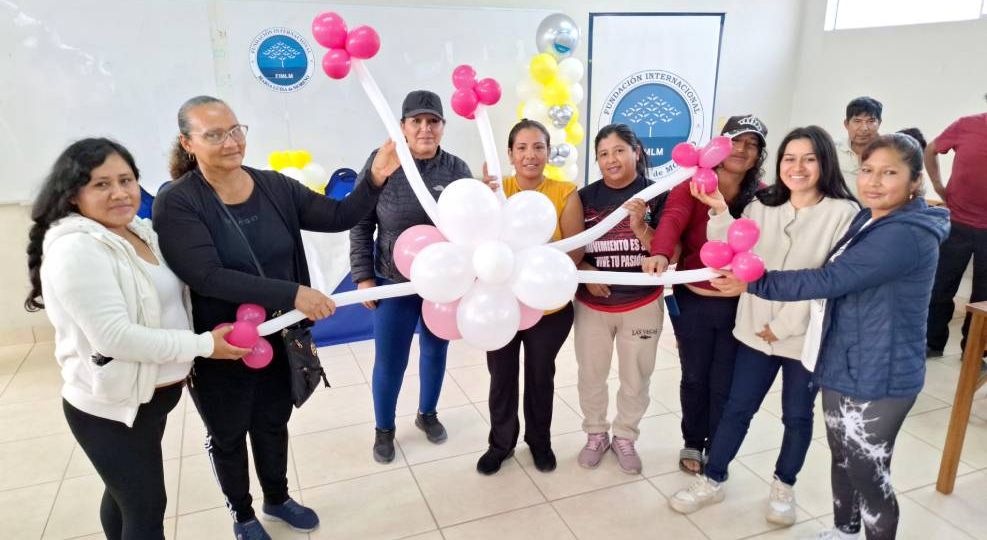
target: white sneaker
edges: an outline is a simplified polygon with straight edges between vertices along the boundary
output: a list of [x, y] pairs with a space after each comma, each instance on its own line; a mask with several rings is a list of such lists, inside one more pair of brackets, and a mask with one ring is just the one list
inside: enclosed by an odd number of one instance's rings
[[847, 533], [835, 528], [833, 528], [828, 530], [820, 532], [814, 536], [804, 537], [804, 540], [856, 540], [860, 533]]
[[768, 522], [785, 526], [790, 526], [795, 523], [796, 519], [795, 502], [795, 496], [793, 486], [786, 484], [775, 477], [772, 483], [768, 503], [766, 518]]
[[687, 489], [678, 491], [669, 499], [669, 503], [672, 508], [678, 512], [685, 514], [689, 514], [694, 512], [707, 505], [721, 502], [725, 497], [725, 491], [722, 484], [709, 479], [704, 474], [697, 477], [693, 484]]

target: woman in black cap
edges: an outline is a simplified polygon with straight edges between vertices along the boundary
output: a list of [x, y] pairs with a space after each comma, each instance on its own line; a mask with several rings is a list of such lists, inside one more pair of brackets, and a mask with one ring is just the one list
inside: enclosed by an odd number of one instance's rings
[[[394, 244], [401, 233], [412, 226], [432, 223], [416, 197], [399, 162], [394, 141], [389, 141], [371, 153], [357, 180], [357, 186], [368, 181], [377, 183], [387, 180], [374, 211], [350, 231], [350, 253], [352, 280], [362, 289], [391, 283], [407, 281], [396, 268], [393, 258]], [[381, 463], [390, 463], [395, 457], [394, 447], [396, 404], [407, 365], [412, 338], [420, 320], [422, 299], [415, 295], [364, 303], [373, 310], [375, 351], [372, 385], [376, 423], [376, 435], [373, 450], [374, 459]], [[445, 123], [441, 100], [434, 92], [417, 90], [407, 94], [402, 107], [401, 128], [417, 167], [429, 191], [436, 199], [446, 186], [458, 179], [473, 177], [464, 161], [440, 148]], [[444, 375], [448, 342], [434, 335], [425, 325], [421, 324], [420, 341], [420, 396], [415, 425], [425, 433], [429, 441], [437, 444], [446, 441], [447, 431], [437, 418], [436, 409]]]

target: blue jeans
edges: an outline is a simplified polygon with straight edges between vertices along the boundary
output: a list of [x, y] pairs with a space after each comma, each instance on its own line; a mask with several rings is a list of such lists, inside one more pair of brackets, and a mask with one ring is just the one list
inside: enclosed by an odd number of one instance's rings
[[705, 472], [710, 479], [719, 482], [726, 481], [728, 465], [736, 456], [749, 428], [750, 422], [762, 403], [780, 368], [783, 376], [782, 401], [784, 432], [781, 449], [775, 466], [775, 477], [787, 484], [794, 486], [798, 472], [802, 469], [812, 436], [813, 404], [818, 388], [812, 381], [812, 375], [799, 360], [765, 354], [740, 343], [735, 365], [735, 370], [728, 400], [724, 412], [713, 439]]
[[[394, 429], [397, 401], [408, 362], [411, 342], [421, 316], [422, 298], [416, 295], [379, 300], [377, 307], [373, 312], [374, 327], [375, 357], [372, 378], [372, 389], [377, 429]], [[438, 338], [422, 323], [419, 335], [420, 351], [420, 365], [419, 372], [420, 382], [419, 413], [435, 413], [445, 371], [448, 341]], [[387, 280], [377, 278], [380, 285], [389, 284]]]

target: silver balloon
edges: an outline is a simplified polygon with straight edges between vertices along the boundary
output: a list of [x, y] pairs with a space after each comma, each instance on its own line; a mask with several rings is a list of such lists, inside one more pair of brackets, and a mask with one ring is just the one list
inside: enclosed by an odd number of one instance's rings
[[571, 56], [574, 49], [578, 46], [580, 39], [580, 31], [574, 20], [560, 12], [548, 16], [539, 25], [536, 35], [536, 45], [539, 52], [547, 53], [560, 60]]
[[549, 108], [549, 115], [555, 128], [565, 128], [572, 119], [574, 112], [573, 108], [569, 105], [557, 105]]
[[560, 145], [554, 145], [550, 147], [548, 164], [558, 167], [565, 165], [565, 164], [570, 152], [565, 143]]

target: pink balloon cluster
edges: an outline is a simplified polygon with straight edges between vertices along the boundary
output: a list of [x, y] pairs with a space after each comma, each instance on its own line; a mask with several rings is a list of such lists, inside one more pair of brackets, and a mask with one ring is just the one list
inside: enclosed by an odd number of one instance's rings
[[732, 152], [732, 140], [725, 136], [715, 136], [703, 148], [697, 148], [693, 143], [687, 142], [679, 143], [673, 149], [671, 155], [673, 161], [681, 167], [698, 167], [692, 179], [693, 184], [704, 193], [711, 193], [717, 190], [718, 179], [713, 169], [727, 157]]
[[732, 272], [740, 279], [746, 282], [752, 282], [761, 278], [765, 271], [764, 261], [751, 251], [759, 239], [759, 229], [757, 223], [750, 219], [742, 218], [735, 221], [728, 229], [727, 242], [717, 241], [707, 241], [700, 250], [700, 258], [705, 266], [720, 269], [729, 265]]
[[464, 64], [455, 68], [452, 75], [452, 80], [456, 90], [451, 97], [451, 106], [456, 113], [468, 119], [474, 119], [475, 111], [480, 104], [490, 106], [494, 105], [500, 100], [502, 92], [499, 83], [492, 78], [476, 79], [476, 71], [471, 66]]
[[255, 304], [241, 304], [238, 309], [236, 315], [237, 321], [233, 323], [220, 323], [216, 328], [227, 326], [232, 326], [232, 330], [225, 336], [227, 342], [237, 347], [252, 349], [249, 353], [242, 358], [244, 362], [249, 368], [260, 369], [268, 365], [273, 357], [273, 349], [269, 341], [259, 336], [257, 326], [266, 320], [266, 312], [262, 306]]
[[368, 26], [359, 26], [351, 30], [347, 30], [347, 26], [341, 16], [334, 12], [325, 12], [315, 17], [312, 23], [312, 33], [317, 42], [330, 50], [323, 57], [323, 69], [328, 76], [333, 79], [344, 79], [350, 71], [352, 58], [361, 59], [369, 59], [376, 55], [380, 48], [380, 37], [374, 29]]

